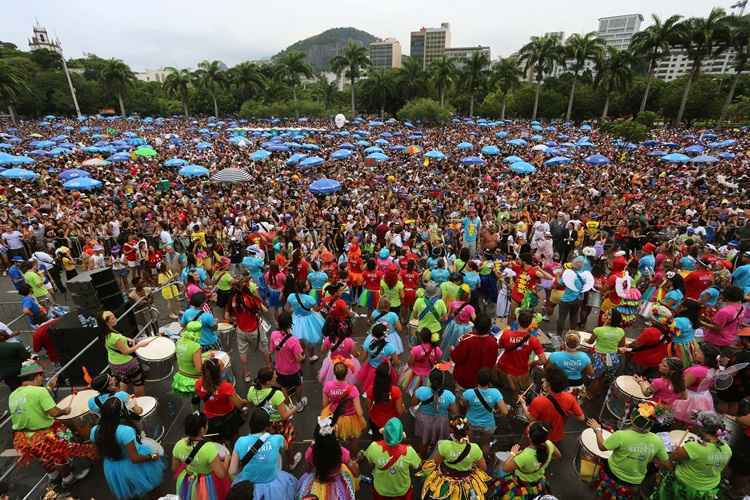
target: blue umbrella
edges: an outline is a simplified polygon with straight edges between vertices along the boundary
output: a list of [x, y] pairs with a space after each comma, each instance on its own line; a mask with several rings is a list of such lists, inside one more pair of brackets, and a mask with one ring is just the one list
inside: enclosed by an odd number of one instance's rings
[[343, 160], [347, 159], [353, 154], [351, 150], [347, 149], [339, 149], [331, 154], [330, 158], [333, 160]]
[[525, 174], [531, 174], [536, 172], [536, 167], [526, 162], [523, 161], [519, 162], [515, 162], [510, 166], [510, 170], [515, 173], [527, 175]]
[[367, 148], [364, 151], [365, 154], [369, 154], [378, 152], [382, 153], [384, 152], [381, 147], [375, 146], [371, 146]]
[[583, 124], [580, 128], [584, 131], [591, 131], [592, 129], [591, 125], [587, 124]]
[[532, 125], [531, 129], [534, 131], [543, 131], [543, 128], [539, 125]]
[[662, 150], [653, 150], [646, 153], [646, 155], [652, 157], [661, 157], [666, 155], [669, 154], [668, 151]]
[[59, 174], [59, 178], [61, 182], [66, 182], [70, 180], [82, 177], [88, 177], [91, 175], [86, 171], [81, 169], [77, 169], [68, 169], [63, 171]]
[[406, 151], [406, 146], [399, 144], [393, 144], [389, 146], [389, 150], [399, 152], [399, 153], [402, 152]]
[[302, 150], [311, 151], [318, 151], [321, 149], [319, 145], [316, 144], [306, 143], [300, 146]]
[[89, 154], [94, 154], [101, 153], [102, 151], [100, 147], [94, 146], [87, 146], [82, 149], [83, 152]]
[[496, 138], [502, 139], [508, 136], [510, 134], [506, 131], [500, 131], [495, 134]]
[[677, 153], [672, 153], [661, 157], [661, 160], [672, 163], [687, 163], [691, 158], [683, 154]]
[[506, 163], [512, 164], [516, 162], [523, 161], [525, 161], [523, 159], [515, 155], [511, 155], [507, 157], [502, 160]]
[[571, 159], [563, 156], [556, 156], [554, 157], [549, 159], [544, 162], [545, 165], [553, 166], [567, 164], [571, 163], [572, 161]]
[[68, 190], [83, 191], [87, 191], [97, 189], [102, 186], [102, 182], [98, 180], [88, 177], [78, 177], [80, 178], [75, 178], [68, 181], [63, 184], [63, 188]]
[[729, 152], [723, 152], [718, 155], [721, 159], [730, 160], [735, 158], [735, 153]]
[[705, 148], [702, 146], [697, 144], [693, 144], [683, 149], [685, 153], [694, 154], [700, 154], [704, 152]]
[[508, 141], [507, 140], [507, 144], [514, 146], [523, 146], [527, 145], [527, 141], [523, 140], [525, 139], [515, 138], [517, 139], [512, 139]]
[[267, 151], [274, 152], [287, 152], [291, 149], [289, 147], [281, 143], [276, 143], [278, 144], [270, 144], [264, 147]]
[[376, 153], [369, 154], [366, 158], [371, 160], [378, 161], [385, 161], [389, 159], [389, 157], [383, 153], [379, 152], [374, 152]]
[[187, 161], [183, 159], [177, 158], [171, 158], [167, 160], [163, 163], [164, 168], [165, 167], [180, 167], [187, 164]]
[[0, 157], [0, 165], [29, 165], [35, 163], [35, 160], [27, 156], [18, 156], [6, 154], [2, 154]]
[[286, 165], [291, 166], [298, 164], [301, 160], [305, 159], [308, 155], [301, 153], [296, 153], [292, 155], [291, 155], [287, 161], [286, 160]]
[[590, 140], [586, 139], [586, 140], [579, 141], [575, 143], [575, 146], [580, 147], [595, 147], [595, 143], [594, 145]]
[[356, 142], [357, 147], [358, 146], [365, 147], [369, 147], [370, 145], [371, 144], [367, 141], [363, 140], [360, 140]]
[[112, 155], [107, 158], [107, 161], [114, 162], [123, 162], [128, 161], [130, 160], [130, 156], [128, 153], [124, 152], [120, 152]]
[[43, 148], [50, 148], [56, 146], [56, 142], [49, 140], [43, 140], [37, 142], [36, 147]]
[[322, 195], [334, 193], [339, 191], [342, 187], [340, 182], [332, 179], [322, 178], [324, 179], [319, 179], [311, 183], [309, 187], [310, 192], [317, 195]]
[[198, 142], [196, 145], [196, 149], [200, 150], [204, 150], [209, 149], [213, 146], [210, 143], [206, 142]]
[[261, 149], [254, 152], [250, 155], [250, 160], [253, 161], [262, 161], [267, 159], [271, 156], [271, 152], [267, 151], [263, 149]]
[[714, 163], [719, 161], [719, 158], [709, 155], [701, 155], [695, 157], [691, 159], [690, 160], [691, 163]]
[[650, 139], [642, 142], [643, 145], [647, 147], [650, 147], [655, 146], [660, 144], [659, 141], [653, 140], [654, 139]]
[[390, 142], [386, 140], [381, 138], [374, 141], [374, 143], [378, 145], [388, 145], [389, 143]]
[[178, 172], [179, 175], [185, 177], [195, 177], [206, 176], [210, 173], [208, 169], [199, 165], [191, 164], [182, 167]]
[[14, 147], [12, 144], [6, 143], [0, 143], [0, 149], [10, 149]]
[[35, 172], [26, 169], [20, 168], [11, 168], [0, 172], [0, 177], [5, 179], [16, 180], [31, 181], [35, 180], [39, 176]]
[[438, 160], [444, 160], [446, 157], [441, 151], [433, 149], [433, 150], [428, 151], [424, 156], [431, 159]]
[[541, 125], [539, 121], [538, 121], [535, 120], [530, 122], [530, 125], [534, 126], [535, 125]]
[[531, 140], [536, 142], [540, 142], [544, 140], [543, 136], [536, 134], [530, 137]]
[[663, 147], [672, 149], [673, 148], [678, 148], [679, 146], [680, 145], [672, 142], [662, 142], [662, 144], [661, 144]]
[[584, 161], [590, 165], [598, 166], [608, 164], [612, 161], [610, 159], [600, 154], [597, 154], [589, 156]]
[[461, 159], [461, 164], [466, 165], [485, 165], [486, 161], [479, 157], [475, 156], [469, 156]]
[[351, 150], [355, 149], [355, 145], [351, 143], [347, 142], [345, 142], [338, 147], [341, 149], [347, 149]]
[[482, 154], [491, 156], [498, 155], [500, 152], [499, 148], [493, 145], [488, 145], [483, 147], [482, 146], [481, 152]]
[[308, 157], [300, 161], [298, 165], [300, 169], [305, 170], [305, 169], [317, 167], [323, 164], [325, 161], [324, 159], [318, 156], [311, 156], [313, 157]]
[[46, 150], [42, 149], [36, 149], [29, 152], [28, 155], [35, 158], [40, 157], [45, 157], [50, 156], [50, 152]]
[[715, 142], [708, 144], [709, 147], [713, 149], [721, 149], [734, 145], [738, 141], [730, 139], [729, 140], [719, 141], [720, 142]]
[[460, 142], [456, 147], [456, 149], [461, 150], [470, 150], [474, 147], [473, 146], [471, 143], [467, 142]]

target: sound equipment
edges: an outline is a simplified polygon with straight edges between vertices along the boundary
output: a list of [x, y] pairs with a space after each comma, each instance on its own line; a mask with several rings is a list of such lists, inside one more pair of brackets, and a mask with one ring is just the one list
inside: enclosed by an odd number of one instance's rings
[[106, 310], [115, 310], [120, 308], [125, 302], [125, 298], [111, 268], [106, 268], [98, 270], [82, 272], [66, 283], [67, 286], [71, 292], [74, 304], [85, 309]]

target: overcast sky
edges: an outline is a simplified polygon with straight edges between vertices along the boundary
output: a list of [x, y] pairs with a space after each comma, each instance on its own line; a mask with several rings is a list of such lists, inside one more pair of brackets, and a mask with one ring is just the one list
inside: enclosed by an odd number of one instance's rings
[[193, 67], [203, 59], [220, 59], [230, 66], [242, 61], [269, 57], [294, 42], [333, 27], [354, 27], [368, 32], [377, 37], [395, 37], [401, 42], [403, 54], [409, 54], [409, 31], [451, 22], [452, 46], [490, 45], [493, 59], [508, 55], [524, 44], [530, 36], [550, 31], [579, 32], [596, 31], [599, 17], [638, 13], [645, 17], [644, 27], [649, 24], [651, 13], [664, 17], [677, 13], [687, 16], [706, 16], [713, 5], [728, 9], [735, 1], [669, 0], [546, 0], [524, 1], [502, 0], [237, 0], [132, 0], [125, 2], [78, 0], [4, 0], [0, 40], [13, 42], [25, 51], [35, 19], [61, 40], [67, 57], [80, 57], [84, 52], [122, 59], [136, 70], [166, 66]]

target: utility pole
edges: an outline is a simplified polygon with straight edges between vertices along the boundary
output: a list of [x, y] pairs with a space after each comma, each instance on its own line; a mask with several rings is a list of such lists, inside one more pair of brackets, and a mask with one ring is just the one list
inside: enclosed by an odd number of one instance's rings
[[77, 116], [80, 119], [82, 115], [79, 106], [76, 95], [75, 89], [73, 85], [63, 52], [61, 45], [58, 38], [57, 42], [60, 49], [60, 56], [62, 60], [63, 69], [68, 83], [71, 95], [73, 101]]

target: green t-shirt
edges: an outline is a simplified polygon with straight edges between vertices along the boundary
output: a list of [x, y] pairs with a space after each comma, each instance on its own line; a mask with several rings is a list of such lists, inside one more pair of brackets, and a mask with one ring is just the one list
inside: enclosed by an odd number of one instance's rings
[[449, 440], [440, 440], [438, 443], [438, 452], [443, 458], [443, 463], [449, 468], [458, 471], [468, 471], [473, 467], [474, 463], [482, 459], [483, 455], [480, 447], [476, 443], [471, 443], [471, 449], [465, 458], [461, 461], [457, 463], [447, 463], [453, 461], [458, 458], [465, 448], [466, 443]]
[[678, 463], [675, 469], [675, 474], [678, 479], [687, 485], [700, 491], [710, 490], [718, 486], [721, 480], [721, 475], [732, 455], [732, 449], [726, 444], [722, 442], [718, 448], [714, 443], [702, 444], [695, 442], [687, 442], [682, 445], [690, 459]]
[[233, 278], [230, 272], [224, 271], [219, 271], [215, 274], [219, 275], [218, 280], [216, 279], [216, 275], [214, 275], [214, 279], [217, 284], [217, 289], [223, 291], [230, 291]]
[[629, 429], [614, 432], [604, 443], [606, 448], [613, 452], [608, 460], [608, 464], [612, 472], [620, 479], [632, 484], [640, 484], [646, 475], [647, 467], [655, 457], [662, 461], [668, 461], [668, 454], [660, 437], [653, 433], [642, 433]]
[[[273, 396], [267, 401], [263, 407], [269, 414], [270, 421], [274, 422], [282, 420], [281, 416], [278, 411], [278, 407], [284, 402], [285, 398], [283, 391], [277, 389]], [[268, 395], [272, 388], [268, 387], [257, 390], [253, 385], [248, 389], [247, 400], [254, 405], [259, 405]]]
[[399, 307], [401, 304], [401, 295], [403, 292], [404, 287], [403, 282], [399, 280], [393, 288], [388, 287], [384, 280], [381, 280], [381, 293], [383, 297], [387, 298], [391, 307]]
[[[207, 475], [211, 473], [211, 465], [218, 454], [219, 448], [217, 444], [213, 442], [206, 442], [200, 449], [186, 469], [191, 474], [196, 474]], [[191, 453], [194, 447], [191, 443], [190, 445], [187, 438], [183, 438], [176, 443], [173, 449], [173, 456], [183, 463]]]
[[596, 351], [600, 353], [616, 353], [618, 349], [618, 346], [621, 340], [625, 336], [625, 332], [621, 327], [601, 326], [593, 329], [593, 332], [596, 336]]
[[117, 349], [116, 344], [121, 340], [127, 345], [129, 339], [125, 336], [115, 331], [111, 331], [106, 337], [105, 345], [107, 350], [109, 364], [120, 365], [125, 364], [131, 361], [132, 356], [128, 354], [123, 354]]
[[365, 451], [364, 455], [373, 466], [373, 476], [375, 489], [379, 495], [387, 497], [395, 497], [405, 495], [411, 486], [411, 469], [417, 469], [421, 464], [421, 459], [412, 447], [407, 445], [407, 450], [405, 454], [398, 458], [392, 466], [384, 470], [382, 469], [390, 460], [389, 454], [385, 451], [380, 443], [376, 442], [372, 442]]
[[449, 304], [454, 301], [457, 300], [460, 287], [456, 284], [450, 281], [447, 281], [440, 284], [440, 287], [442, 300], [445, 304]]
[[548, 450], [548, 457], [544, 464], [540, 464], [536, 456], [536, 449], [533, 447], [527, 447], [517, 455], [513, 459], [517, 467], [514, 473], [521, 480], [531, 483], [535, 483], [542, 479], [545, 475], [546, 470], [550, 463], [556, 450], [556, 446], [549, 439], [546, 443]]
[[176, 342], [176, 358], [178, 371], [184, 375], [196, 378], [200, 378], [200, 371], [195, 367], [193, 359], [195, 352], [200, 349], [200, 344], [192, 340], [182, 337]]
[[50, 393], [45, 387], [35, 386], [21, 386], [12, 392], [9, 397], [9, 409], [11, 414], [12, 426], [13, 430], [25, 430], [32, 431], [49, 428], [55, 420], [46, 413], [56, 405]]
[[447, 313], [447, 309], [445, 304], [440, 298], [433, 304], [433, 311], [427, 312], [420, 320], [421, 313], [426, 307], [426, 299], [421, 297], [415, 301], [412, 318], [413, 317], [418, 319], [418, 329], [420, 332], [422, 328], [428, 328], [432, 333], [440, 332], [442, 325], [438, 318], [444, 317]]
[[44, 280], [36, 271], [30, 270], [23, 274], [23, 276], [26, 282], [31, 288], [33, 296], [36, 298], [44, 297], [48, 295], [48, 291], [44, 285]]

